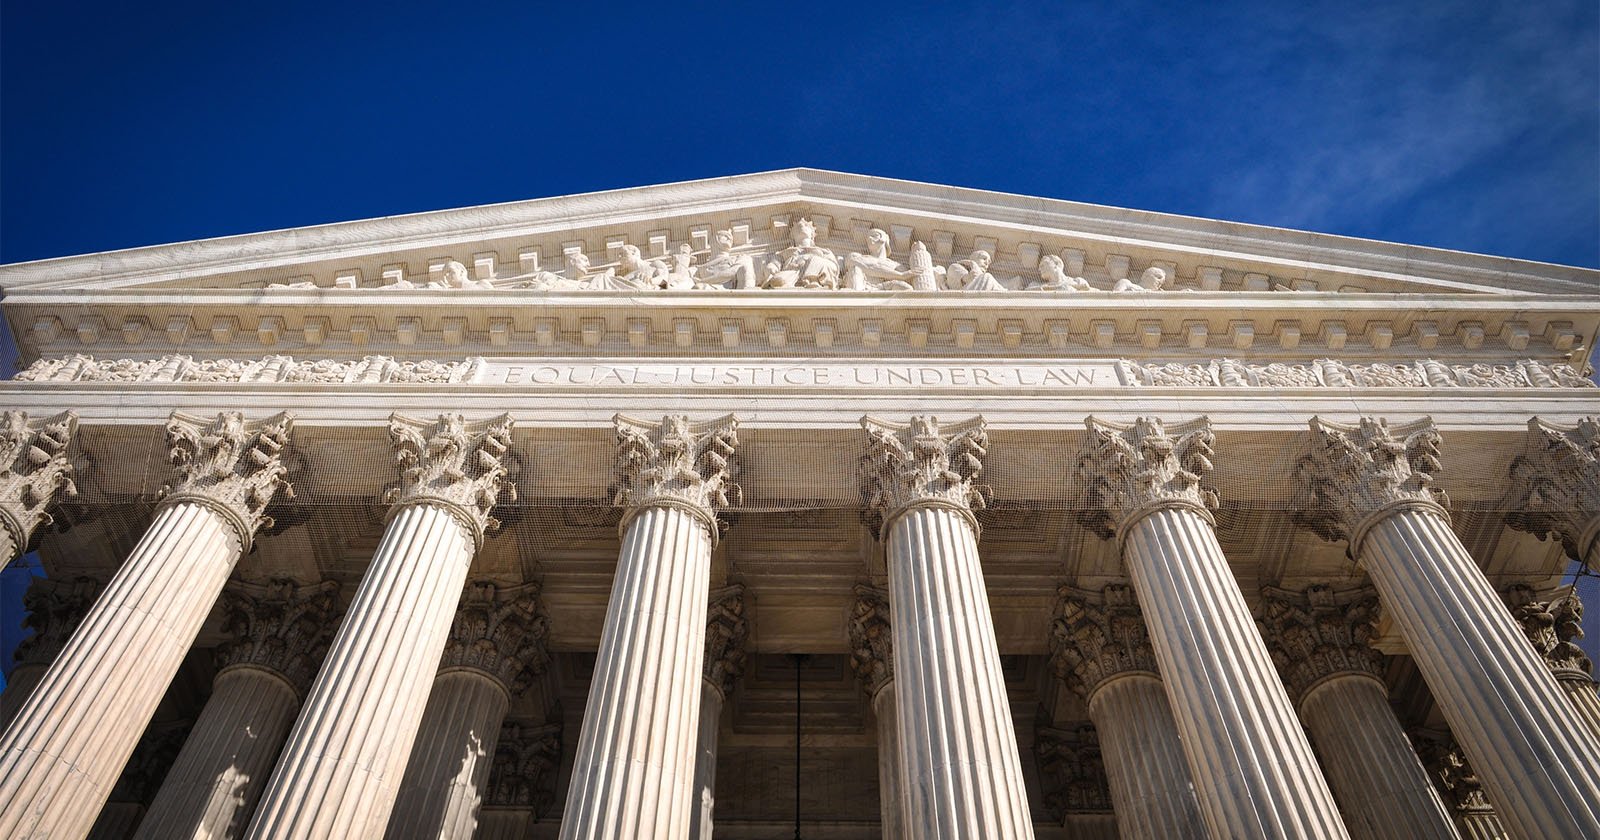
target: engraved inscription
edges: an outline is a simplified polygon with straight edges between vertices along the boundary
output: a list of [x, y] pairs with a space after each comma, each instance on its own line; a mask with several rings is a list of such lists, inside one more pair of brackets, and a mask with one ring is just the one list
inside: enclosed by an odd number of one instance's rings
[[485, 382], [509, 385], [564, 387], [803, 387], [888, 389], [961, 388], [1050, 388], [1108, 386], [1122, 384], [1113, 363], [1062, 365], [970, 365], [882, 364], [846, 365], [714, 364], [501, 363], [490, 360]]

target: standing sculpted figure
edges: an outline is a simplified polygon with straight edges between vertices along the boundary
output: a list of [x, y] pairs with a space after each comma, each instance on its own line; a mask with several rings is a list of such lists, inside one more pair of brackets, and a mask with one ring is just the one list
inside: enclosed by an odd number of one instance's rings
[[946, 275], [946, 287], [963, 291], [1006, 291], [1006, 287], [997, 281], [988, 271], [993, 258], [988, 252], [981, 250], [974, 250], [968, 259], [956, 261], [949, 266]]
[[1065, 271], [1065, 264], [1061, 257], [1052, 254], [1048, 254], [1040, 258], [1038, 269], [1040, 279], [1027, 283], [1026, 290], [1057, 291], [1092, 291], [1093, 287], [1082, 277], [1069, 277]]
[[881, 229], [873, 228], [867, 234], [867, 253], [851, 252], [843, 260], [845, 287], [855, 291], [872, 290], [897, 291], [913, 289], [909, 280], [914, 274], [889, 256], [889, 235]]
[[763, 285], [768, 288], [838, 288], [840, 272], [839, 261], [831, 251], [815, 244], [815, 225], [807, 218], [801, 218], [790, 226], [791, 245], [773, 254], [766, 262]]
[[1138, 281], [1133, 281], [1127, 278], [1119, 279], [1114, 286], [1112, 292], [1156, 291], [1162, 289], [1168, 279], [1165, 271], [1158, 267], [1148, 267], [1141, 275]]
[[711, 254], [704, 264], [697, 268], [697, 288], [749, 289], [756, 288], [756, 269], [750, 255], [737, 255], [732, 252], [734, 241], [732, 232], [728, 230], [718, 230], [712, 240]]

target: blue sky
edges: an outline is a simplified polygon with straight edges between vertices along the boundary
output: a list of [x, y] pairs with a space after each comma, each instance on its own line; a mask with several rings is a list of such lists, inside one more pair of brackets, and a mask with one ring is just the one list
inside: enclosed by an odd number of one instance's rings
[[375, 216], [803, 165], [1393, 240], [1600, 267], [1600, 5], [1592, 1], [1494, 4], [1426, 3], [1361, 8], [1346, 3], [1005, 5], [896, 11], [867, 4], [652, 4], [636, 9], [585, 4], [272, 4], [165, 3], [161, 6], [0, 1], [0, 262]]

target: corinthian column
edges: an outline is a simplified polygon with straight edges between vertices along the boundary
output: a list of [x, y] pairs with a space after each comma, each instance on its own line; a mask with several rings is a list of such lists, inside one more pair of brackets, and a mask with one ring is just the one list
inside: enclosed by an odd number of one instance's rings
[[433, 684], [472, 558], [488, 530], [499, 524], [489, 513], [502, 494], [514, 498], [502, 458], [508, 449], [512, 420], [506, 415], [469, 425], [460, 415], [442, 415], [432, 423], [394, 415], [388, 425], [401, 478], [386, 494], [389, 523], [317, 676], [246, 836], [253, 838], [374, 838], [382, 836]]
[[222, 597], [232, 641], [219, 649], [212, 693], [154, 799], [136, 836], [142, 840], [162, 840], [181, 837], [234, 838], [241, 836], [261, 794], [299, 706], [331, 638], [337, 585], [331, 581], [312, 586], [298, 586], [292, 581], [276, 581], [266, 586], [232, 583]]
[[547, 668], [548, 620], [540, 607], [536, 582], [503, 589], [488, 581], [474, 581], [462, 594], [434, 683], [389, 822], [387, 837], [472, 840], [496, 750], [496, 743], [510, 702]]
[[563, 815], [561, 838], [632, 838], [646, 836], [679, 840], [688, 836], [693, 802], [696, 735], [699, 723], [711, 551], [718, 531], [714, 513], [736, 495], [736, 421], [730, 416], [705, 424], [690, 424], [685, 416], [668, 415], [658, 424], [618, 415], [615, 419], [617, 447], [615, 471], [616, 504], [625, 509], [620, 552]]
[[1297, 511], [1302, 523], [1325, 539], [1348, 539], [1351, 554], [1367, 570], [1387, 612], [1404, 637], [1449, 726], [1479, 772], [1506, 828], [1520, 838], [1600, 836], [1600, 745], [1532, 648], [1452, 529], [1431, 475], [1439, 468], [1439, 436], [1430, 419], [1391, 431], [1382, 420], [1363, 418], [1357, 427], [1311, 420], [1311, 451], [1296, 468], [1303, 495]]
[[854, 586], [856, 599], [847, 627], [851, 652], [851, 663], [872, 706], [876, 724], [881, 833], [885, 840], [899, 840], [906, 836], [904, 808], [904, 781], [900, 766], [892, 648], [892, 632], [888, 594], [864, 583]]
[[562, 754], [561, 723], [536, 726], [507, 721], [498, 739], [490, 772], [487, 793], [474, 840], [523, 840], [530, 835], [530, 828], [554, 802], [556, 781]]
[[1583, 562], [1593, 571], [1600, 573], [1600, 421], [1591, 416], [1568, 428], [1548, 423], [1538, 418], [1531, 418], [1525, 451], [1512, 461], [1507, 523], [1513, 528], [1543, 537], [1551, 533], [1561, 540], [1567, 555]]
[[1435, 730], [1417, 729], [1409, 733], [1418, 753], [1436, 787], [1454, 813], [1456, 825], [1462, 840], [1503, 840], [1508, 834], [1484, 792], [1481, 780], [1472, 768], [1460, 747], [1449, 733]]
[[[1063, 827], [1067, 827], [1072, 816], [1107, 812], [1113, 809], [1113, 797], [1108, 788], [1107, 769], [1104, 765], [1098, 735], [1093, 726], [1083, 725], [1071, 730], [1041, 727], [1036, 730], [1034, 748], [1044, 805]], [[1200, 838], [1201, 834], [1173, 835], [1173, 837]], [[1112, 832], [1113, 836], [1121, 837], [1120, 833]]]
[[1321, 756], [1327, 778], [1342, 807], [1347, 827], [1355, 840], [1453, 840], [1454, 826], [1388, 701], [1384, 657], [1368, 644], [1375, 635], [1379, 601], [1369, 588], [1337, 592], [1325, 586], [1313, 586], [1300, 593], [1271, 589], [1263, 591], [1265, 635], [1281, 675]]
[[869, 442], [861, 464], [864, 497], [886, 543], [892, 609], [900, 756], [906, 795], [906, 835], [911, 838], [1032, 838], [1033, 832], [1017, 747], [978, 551], [978, 524], [972, 511], [984, 505], [984, 489], [973, 483], [980, 471], [988, 442], [982, 417], [941, 428], [934, 417], [917, 416], [907, 427], [868, 417], [861, 420]]
[[694, 775], [694, 797], [689, 836], [695, 840], [711, 840], [713, 828], [717, 751], [721, 714], [725, 698], [737, 678], [743, 673], [746, 659], [745, 644], [748, 637], [748, 622], [745, 616], [743, 584], [734, 584], [712, 593], [709, 603], [703, 670], [703, 680]]
[[1098, 593], [1081, 593], [1062, 586], [1058, 615], [1052, 623], [1052, 662], [1058, 676], [1086, 701], [1098, 738], [1120, 836], [1129, 840], [1204, 836], [1205, 832], [1190, 771], [1144, 621], [1131, 588], [1113, 584]]
[[77, 428], [77, 415], [70, 410], [46, 419], [30, 422], [25, 411], [0, 411], [0, 569], [25, 552], [36, 528], [53, 520], [47, 510], [58, 498], [77, 495], [72, 479], [74, 468], [65, 453]]
[[1202, 814], [1212, 837], [1334, 838], [1347, 836], [1333, 799], [1215, 535], [1210, 509], [1217, 504], [1215, 494], [1199, 485], [1211, 465], [1213, 435], [1205, 418], [1167, 432], [1159, 420], [1142, 417], [1129, 427], [1088, 419], [1089, 438], [1075, 470], [1085, 494], [1079, 521], [1105, 539], [1115, 537], [1145, 617], [1172, 711], [1183, 739]]
[[1584, 609], [1582, 601], [1570, 590], [1553, 600], [1539, 600], [1532, 588], [1522, 585], [1513, 585], [1503, 591], [1502, 596], [1534, 649], [1543, 660], [1592, 732], [1600, 737], [1600, 698], [1592, 672], [1592, 661], [1573, 640], [1584, 636], [1581, 626]]
[[256, 528], [271, 521], [262, 511], [280, 490], [289, 497], [280, 455], [290, 432], [290, 418], [284, 413], [258, 423], [246, 423], [238, 412], [228, 412], [210, 421], [174, 413], [166, 431], [178, 480], [166, 490], [155, 519], [0, 740], [0, 837], [76, 837], [86, 834], [242, 552], [249, 550]]
[[33, 634], [18, 645], [15, 654], [17, 662], [0, 697], [0, 733], [5, 730], [81, 622], [103, 588], [103, 582], [90, 577], [81, 576], [71, 580], [59, 580], [41, 577], [34, 578], [22, 599], [27, 616], [23, 625], [33, 630]]

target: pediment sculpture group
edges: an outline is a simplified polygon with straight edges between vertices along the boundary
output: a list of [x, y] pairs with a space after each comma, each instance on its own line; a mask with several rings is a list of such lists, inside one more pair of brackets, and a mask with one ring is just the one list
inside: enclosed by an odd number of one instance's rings
[[[850, 252], [842, 258], [816, 243], [816, 227], [810, 219], [800, 218], [790, 226], [788, 246], [767, 253], [735, 252], [733, 232], [721, 229], [713, 235], [709, 253], [701, 263], [687, 242], [664, 257], [646, 259], [637, 245], [623, 244], [617, 265], [596, 269], [583, 251], [568, 252], [562, 273], [540, 270], [504, 278], [482, 279], [471, 277], [462, 262], [450, 260], [437, 278], [421, 283], [401, 278], [378, 289], [489, 289], [547, 291], [606, 291], [804, 289], [870, 291], [1096, 291], [1086, 279], [1067, 275], [1064, 260], [1053, 254], [1039, 258], [1037, 279], [1017, 278], [1010, 287], [989, 273], [994, 255], [980, 249], [946, 266], [936, 266], [924, 243], [913, 242], [906, 265], [890, 256], [890, 234], [876, 227], [867, 232], [865, 252]], [[1119, 278], [1110, 290], [1114, 292], [1157, 291], [1169, 281], [1166, 270], [1150, 266], [1137, 279]], [[312, 282], [269, 285], [269, 289], [316, 288]]]

